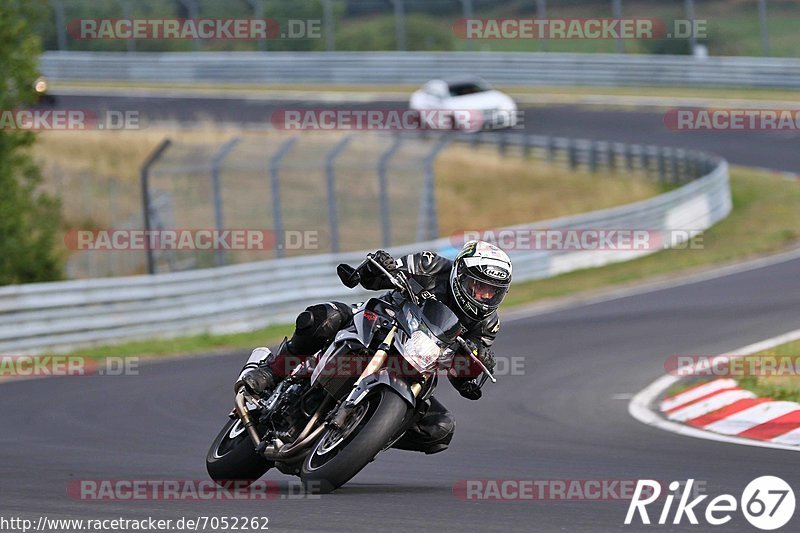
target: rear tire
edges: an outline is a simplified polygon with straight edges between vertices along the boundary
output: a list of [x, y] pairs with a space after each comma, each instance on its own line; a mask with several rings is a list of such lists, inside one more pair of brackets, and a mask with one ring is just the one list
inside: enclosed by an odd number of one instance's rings
[[252, 441], [238, 418], [234, 418], [227, 423], [216, 437], [207, 454], [206, 461], [207, 470], [211, 478], [220, 485], [227, 481], [242, 481], [249, 485], [257, 480], [272, 467], [275, 463], [269, 462], [255, 452], [254, 446]]
[[357, 425], [339, 444], [332, 447], [326, 453], [326, 447], [334, 438], [334, 430], [326, 430], [315, 444], [303, 463], [300, 477], [307, 491], [313, 493], [328, 493], [342, 486], [364, 468], [390, 442], [405, 419], [406, 414], [410, 407], [399, 395], [390, 389], [382, 387], [380, 391], [372, 394], [362, 401], [359, 406], [366, 404], [366, 410]]

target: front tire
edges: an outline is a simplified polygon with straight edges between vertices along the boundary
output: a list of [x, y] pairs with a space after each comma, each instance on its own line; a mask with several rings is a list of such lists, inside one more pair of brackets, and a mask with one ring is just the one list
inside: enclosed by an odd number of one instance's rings
[[207, 454], [206, 461], [207, 470], [211, 478], [217, 483], [221, 485], [225, 482], [234, 480], [246, 482], [248, 486], [257, 480], [274, 465], [256, 453], [251, 439], [238, 418], [234, 418], [227, 423], [216, 437]]
[[300, 477], [307, 491], [314, 493], [328, 493], [342, 486], [359, 472], [390, 442], [405, 419], [409, 406], [401, 397], [390, 389], [382, 388], [378, 392], [371, 394], [354, 409], [364, 408], [363, 412], [354, 411], [350, 418], [356, 422], [342, 438], [342, 432], [332, 429], [325, 431], [315, 444], [303, 463]]

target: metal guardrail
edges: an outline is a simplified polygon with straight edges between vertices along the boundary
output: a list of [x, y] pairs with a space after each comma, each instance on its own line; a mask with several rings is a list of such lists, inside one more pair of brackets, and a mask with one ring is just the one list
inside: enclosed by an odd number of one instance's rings
[[[144, 337], [185, 335], [207, 331], [214, 333], [245, 330], [290, 320], [308, 304], [331, 299], [354, 301], [370, 293], [343, 287], [336, 276], [334, 267], [341, 262], [355, 263], [364, 257], [362, 252], [284, 258], [208, 269], [118, 278], [105, 278], [1, 287], [0, 292], [0, 350], [9, 354], [71, 349], [82, 345], [116, 342]], [[684, 185], [650, 199], [605, 210], [517, 226], [510, 229], [601, 229], [644, 228], [657, 231], [706, 229], [729, 214], [731, 205], [727, 162], [703, 153], [647, 146], [595, 142], [537, 136], [474, 135], [452, 136], [449, 140], [472, 142], [497, 142], [500, 150], [518, 149], [531, 156], [544, 158], [573, 167], [635, 169]], [[509, 251], [515, 266], [515, 282], [539, 279], [574, 270], [632, 259], [656, 251], [652, 249], [626, 251], [525, 249]], [[396, 256], [428, 249], [452, 257], [460, 244], [446, 238], [389, 249]]]
[[50, 52], [41, 55], [40, 67], [43, 74], [54, 80], [154, 82], [165, 83], [229, 83], [421, 84], [433, 78], [480, 75], [495, 84], [512, 85], [667, 86], [800, 87], [800, 58], [707, 57], [618, 54], [431, 52], [197, 52], [190, 53], [100, 52]]

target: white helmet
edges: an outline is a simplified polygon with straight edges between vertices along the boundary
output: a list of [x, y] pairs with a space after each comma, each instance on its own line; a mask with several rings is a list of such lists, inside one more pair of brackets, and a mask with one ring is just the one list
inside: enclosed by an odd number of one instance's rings
[[469, 317], [476, 320], [482, 320], [496, 310], [504, 298], [510, 284], [512, 276], [512, 264], [507, 254], [496, 246], [487, 242], [473, 240], [466, 243], [455, 259], [453, 265], [450, 277], [450, 285], [452, 296], [461, 311]]

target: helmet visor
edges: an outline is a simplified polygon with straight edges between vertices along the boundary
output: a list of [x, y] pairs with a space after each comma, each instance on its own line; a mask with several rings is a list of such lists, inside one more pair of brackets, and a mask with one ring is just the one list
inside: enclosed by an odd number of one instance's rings
[[502, 301], [509, 286], [505, 285], [496, 284], [465, 274], [460, 281], [461, 288], [469, 298], [480, 304], [492, 307], [497, 307]]

